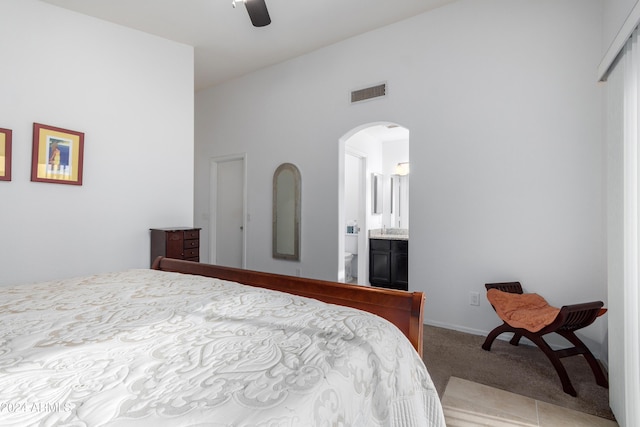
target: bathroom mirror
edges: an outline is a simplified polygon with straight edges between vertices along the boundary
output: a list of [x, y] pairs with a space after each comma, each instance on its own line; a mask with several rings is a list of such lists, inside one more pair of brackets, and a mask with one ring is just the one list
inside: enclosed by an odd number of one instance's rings
[[300, 248], [301, 186], [301, 176], [297, 167], [290, 163], [284, 163], [279, 166], [274, 173], [273, 180], [273, 220], [272, 243], [272, 252], [273, 258], [292, 260], [299, 260]]
[[390, 223], [392, 227], [397, 228], [409, 229], [409, 175], [392, 175], [390, 183]]
[[377, 173], [371, 173], [371, 180], [372, 196], [371, 200], [372, 210], [372, 214], [381, 214], [383, 207], [383, 184], [382, 175]]

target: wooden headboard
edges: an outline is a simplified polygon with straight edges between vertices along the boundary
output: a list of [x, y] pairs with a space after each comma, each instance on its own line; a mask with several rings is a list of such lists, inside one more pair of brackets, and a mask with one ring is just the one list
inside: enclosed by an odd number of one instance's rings
[[355, 308], [375, 314], [386, 319], [397, 326], [408, 338], [421, 357], [423, 350], [423, 316], [424, 296], [423, 292], [410, 292], [346, 284], [333, 282], [226, 267], [188, 261], [159, 257], [154, 262], [151, 268], [157, 270], [197, 275], [242, 283], [247, 285], [281, 291], [293, 294], [312, 298], [325, 302]]

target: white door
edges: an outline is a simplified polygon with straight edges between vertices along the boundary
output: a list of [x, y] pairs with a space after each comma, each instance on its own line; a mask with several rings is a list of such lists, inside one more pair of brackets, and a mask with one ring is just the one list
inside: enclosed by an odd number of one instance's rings
[[245, 171], [245, 164], [244, 157], [214, 159], [212, 166], [212, 187], [211, 228], [212, 232], [211, 243], [211, 262], [218, 265], [241, 268], [244, 266], [244, 236], [245, 228], [244, 213], [245, 185], [244, 181]]

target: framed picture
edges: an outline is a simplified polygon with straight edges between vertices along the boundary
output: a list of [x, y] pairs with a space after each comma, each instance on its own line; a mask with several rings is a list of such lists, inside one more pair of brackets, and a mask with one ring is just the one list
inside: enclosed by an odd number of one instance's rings
[[12, 131], [8, 129], [0, 128], [0, 181], [11, 181], [11, 167], [12, 153], [11, 149], [12, 145]]
[[83, 163], [84, 133], [40, 124], [34, 122], [33, 133], [32, 169], [31, 181], [78, 185], [82, 185]]

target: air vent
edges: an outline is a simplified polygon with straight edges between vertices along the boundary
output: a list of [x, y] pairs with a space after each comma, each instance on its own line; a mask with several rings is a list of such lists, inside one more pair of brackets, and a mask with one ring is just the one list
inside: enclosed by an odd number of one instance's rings
[[380, 97], [386, 96], [386, 83], [358, 90], [352, 91], [351, 94], [351, 103], [361, 102], [362, 101]]

